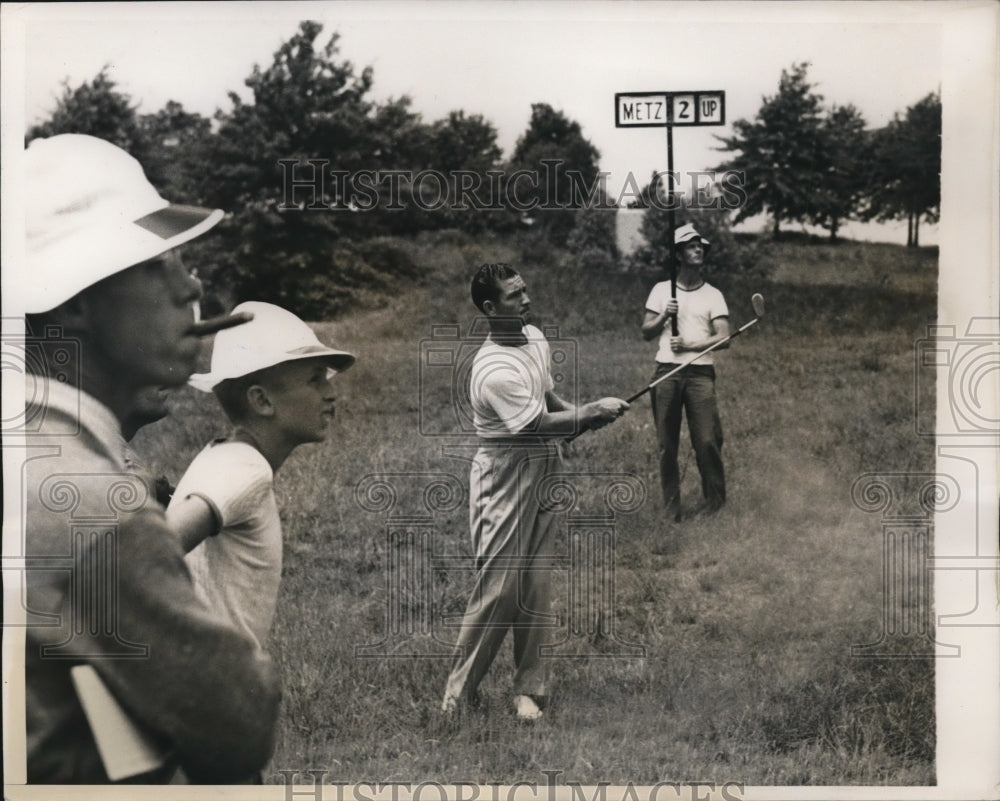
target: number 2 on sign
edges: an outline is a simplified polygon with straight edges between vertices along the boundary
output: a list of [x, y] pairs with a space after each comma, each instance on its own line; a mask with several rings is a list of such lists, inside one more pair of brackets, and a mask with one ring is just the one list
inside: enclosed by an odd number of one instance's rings
[[694, 97], [691, 95], [681, 95], [673, 97], [673, 121], [682, 123], [687, 122], [694, 122], [694, 117], [692, 112], [694, 107]]

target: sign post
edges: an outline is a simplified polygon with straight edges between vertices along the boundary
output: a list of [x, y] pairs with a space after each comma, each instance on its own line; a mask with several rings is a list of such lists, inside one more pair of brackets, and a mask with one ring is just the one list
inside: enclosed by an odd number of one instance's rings
[[[674, 125], [692, 126], [725, 125], [725, 91], [650, 92], [615, 93], [615, 127], [666, 127], [668, 190], [668, 237], [672, 299], [676, 299], [676, 264], [674, 238], [675, 224], [673, 146], [673, 129]], [[677, 320], [675, 315], [672, 319], [672, 335], [678, 336]]]

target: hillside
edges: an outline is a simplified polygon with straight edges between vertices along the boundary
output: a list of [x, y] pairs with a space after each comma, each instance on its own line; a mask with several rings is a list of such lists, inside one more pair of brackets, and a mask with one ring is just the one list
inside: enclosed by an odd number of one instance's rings
[[[444, 616], [462, 610], [472, 577], [466, 505], [468, 450], [452, 434], [460, 425], [445, 362], [427, 359], [429, 345], [455, 353], [454, 366], [476, 345], [467, 336], [475, 314], [467, 294], [467, 275], [481, 261], [510, 261], [523, 270], [539, 323], [567, 357], [561, 392], [569, 397], [632, 393], [651, 379], [654, 347], [638, 335], [644, 300], [656, 275], [578, 274], [562, 254], [514, 240], [479, 241], [441, 235], [404, 243], [425, 277], [378, 309], [315, 325], [321, 337], [358, 354], [358, 365], [336, 380], [339, 407], [327, 443], [300, 448], [283, 467], [275, 482], [286, 535], [285, 572], [271, 649], [282, 666], [285, 690], [283, 722], [273, 768], [328, 769], [328, 781], [451, 779], [478, 782], [544, 781], [544, 770], [560, 770], [562, 782], [736, 781], [756, 785], [920, 785], [934, 782], [934, 679], [932, 659], [852, 658], [852, 647], [876, 642], [884, 626], [881, 520], [852, 503], [852, 484], [867, 472], [933, 470], [933, 442], [914, 434], [913, 346], [935, 319], [936, 251], [847, 242], [834, 246], [790, 242], [763, 246], [770, 278], [720, 281], [735, 325], [751, 318], [750, 294], [765, 295], [768, 315], [718, 359], [718, 381], [730, 501], [717, 517], [696, 516], [671, 534], [661, 512], [649, 400], [643, 397], [617, 425], [580, 437], [566, 449], [566, 480], [577, 495], [565, 512], [557, 552], [601, 544], [601, 573], [580, 574], [569, 562], [554, 574], [558, 613], [580, 626], [567, 628], [553, 665], [556, 690], [550, 714], [530, 730], [517, 726], [508, 708], [510, 648], [506, 644], [483, 689], [484, 705], [455, 723], [436, 713], [456, 632]], [[141, 432], [135, 444], [156, 468], [176, 479], [202, 443], [225, 428], [211, 400], [185, 389], [175, 399], [176, 415]], [[699, 482], [685, 434], [682, 456], [684, 504], [695, 507]], [[584, 518], [609, 511], [609, 493], [619, 493], [612, 520], [596, 535]], [[913, 639], [891, 644], [919, 655], [926, 644]], [[424, 491], [437, 480], [437, 506], [427, 508]], [[918, 385], [921, 404], [933, 403], [933, 387]]]

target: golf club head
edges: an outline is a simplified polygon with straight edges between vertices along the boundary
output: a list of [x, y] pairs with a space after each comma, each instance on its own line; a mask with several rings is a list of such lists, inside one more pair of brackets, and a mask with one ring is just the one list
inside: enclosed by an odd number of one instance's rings
[[754, 293], [751, 298], [752, 306], [756, 317], [763, 317], [765, 313], [764, 297], [759, 293]]

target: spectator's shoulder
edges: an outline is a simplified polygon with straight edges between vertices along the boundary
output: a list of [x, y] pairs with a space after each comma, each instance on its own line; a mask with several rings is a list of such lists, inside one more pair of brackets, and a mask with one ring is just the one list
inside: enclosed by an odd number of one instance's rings
[[199, 464], [202, 469], [217, 471], [238, 470], [245, 473], [264, 476], [270, 479], [274, 474], [264, 455], [254, 446], [244, 442], [239, 442], [220, 440], [209, 444], [198, 454], [192, 464]]
[[531, 324], [526, 324], [523, 328], [525, 336], [530, 340], [536, 340], [545, 341], [546, 339], [544, 333], [537, 327]]
[[200, 496], [218, 509], [223, 510], [222, 519], [229, 519], [234, 510], [243, 508], [247, 504], [254, 505], [262, 495], [272, 491], [274, 474], [266, 458], [253, 446], [242, 442], [216, 441], [203, 449], [188, 468], [178, 485], [174, 497]]
[[142, 478], [114, 459], [84, 431], [75, 435], [45, 441], [46, 448], [57, 447], [28, 460], [25, 466], [26, 512], [29, 518], [50, 517], [54, 519], [87, 518], [107, 518], [141, 505], [150, 499], [148, 488]]

